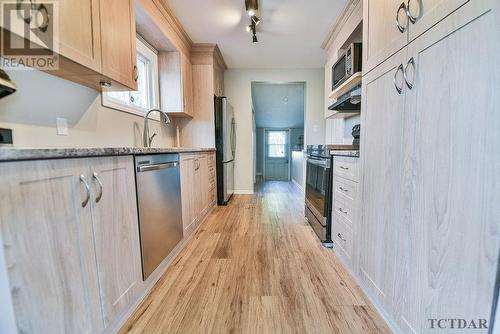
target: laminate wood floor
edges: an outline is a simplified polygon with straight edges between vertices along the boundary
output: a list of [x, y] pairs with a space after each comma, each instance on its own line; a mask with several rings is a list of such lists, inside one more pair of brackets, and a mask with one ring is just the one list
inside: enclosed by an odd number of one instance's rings
[[348, 333], [391, 333], [387, 327], [331, 250], [322, 247], [310, 227], [303, 222], [303, 197], [291, 182], [266, 182], [259, 186], [255, 195], [239, 195], [234, 197], [228, 207], [216, 207], [141, 305], [122, 328], [120, 333]]

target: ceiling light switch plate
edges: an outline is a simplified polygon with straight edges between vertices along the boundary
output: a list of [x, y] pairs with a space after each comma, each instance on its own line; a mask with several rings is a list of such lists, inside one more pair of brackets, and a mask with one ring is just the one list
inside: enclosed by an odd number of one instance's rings
[[13, 143], [12, 130], [10, 129], [0, 128], [0, 145], [12, 145]]
[[68, 126], [67, 119], [63, 118], [56, 118], [57, 135], [63, 136], [67, 136], [68, 134]]

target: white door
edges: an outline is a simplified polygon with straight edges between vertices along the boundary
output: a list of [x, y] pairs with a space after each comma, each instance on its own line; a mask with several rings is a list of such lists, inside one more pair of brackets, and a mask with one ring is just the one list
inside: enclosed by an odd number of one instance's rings
[[289, 180], [290, 155], [289, 148], [289, 130], [266, 130], [265, 133], [265, 180], [276, 180], [285, 181]]
[[[500, 157], [500, 115], [498, 108], [500, 104], [500, 68], [497, 60], [500, 53], [499, 7], [489, 11], [486, 1], [472, 1], [420, 37], [409, 46], [407, 57], [414, 59], [414, 67], [410, 65], [409, 81], [414, 87], [407, 92], [408, 129], [410, 141], [407, 148], [405, 181], [407, 192], [403, 215], [407, 227], [409, 261], [408, 268], [409, 293], [404, 313], [404, 322], [408, 324], [407, 333], [427, 333], [432, 332], [428, 318], [489, 319], [492, 305], [500, 237]], [[474, 332], [487, 333], [486, 328]]]

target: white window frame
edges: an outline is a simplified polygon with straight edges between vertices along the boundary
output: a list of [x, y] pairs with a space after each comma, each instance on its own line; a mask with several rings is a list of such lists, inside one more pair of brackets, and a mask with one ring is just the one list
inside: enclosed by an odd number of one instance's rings
[[[141, 57], [145, 59], [149, 62], [148, 75], [151, 76], [147, 79], [148, 85], [150, 110], [151, 109], [160, 107], [159, 88], [159, 77], [158, 56], [158, 52], [144, 40], [141, 36], [137, 35], [136, 42], [136, 46], [137, 58]], [[104, 92], [102, 94], [102, 105], [113, 109], [143, 117], [148, 110], [145, 108], [131, 104], [124, 104], [123, 102], [112, 97], [108, 93]], [[153, 119], [160, 120], [158, 113], [152, 113], [151, 118]]]

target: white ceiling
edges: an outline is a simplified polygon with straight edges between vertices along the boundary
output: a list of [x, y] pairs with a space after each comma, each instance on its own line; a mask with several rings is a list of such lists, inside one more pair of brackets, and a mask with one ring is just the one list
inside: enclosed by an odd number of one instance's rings
[[251, 40], [251, 34], [247, 33], [245, 28], [249, 23], [249, 17], [245, 11], [245, 0], [167, 0], [185, 29], [194, 42], [217, 43], [229, 68], [318, 68], [324, 66], [325, 58], [321, 45], [336, 21], [345, 4], [346, 0], [259, 0], [259, 7], [258, 17], [262, 20], [257, 29], [259, 43], [253, 44]]
[[256, 126], [264, 128], [304, 128], [304, 83], [266, 83], [254, 82], [252, 85], [252, 101], [255, 113]]

